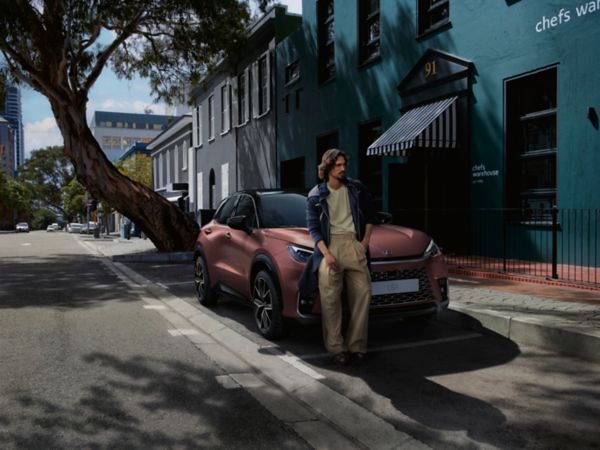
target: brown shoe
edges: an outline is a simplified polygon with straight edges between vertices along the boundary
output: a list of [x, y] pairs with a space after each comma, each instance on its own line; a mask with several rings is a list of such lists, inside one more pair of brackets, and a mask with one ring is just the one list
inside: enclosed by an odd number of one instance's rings
[[349, 363], [349, 359], [347, 354], [343, 352], [339, 353], [332, 356], [332, 361], [336, 364], [341, 366], [345, 366]]

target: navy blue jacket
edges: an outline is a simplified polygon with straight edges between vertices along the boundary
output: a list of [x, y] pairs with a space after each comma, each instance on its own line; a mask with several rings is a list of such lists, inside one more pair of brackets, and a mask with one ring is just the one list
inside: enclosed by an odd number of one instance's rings
[[[316, 244], [322, 239], [328, 247], [330, 240], [330, 221], [327, 200], [329, 192], [325, 181], [312, 188], [308, 195], [306, 215], [308, 230], [315, 245], [313, 254], [308, 260], [298, 283], [301, 298], [308, 299], [313, 298], [318, 288], [317, 274], [323, 255]], [[351, 212], [356, 233], [357, 240], [362, 241], [365, 232], [366, 224], [374, 224], [375, 215], [369, 190], [360, 181], [344, 177], [343, 181], [348, 190], [349, 199]]]

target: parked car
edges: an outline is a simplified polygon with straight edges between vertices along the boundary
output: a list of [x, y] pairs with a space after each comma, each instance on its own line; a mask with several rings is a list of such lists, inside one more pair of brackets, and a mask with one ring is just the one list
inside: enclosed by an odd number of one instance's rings
[[21, 232], [25, 232], [29, 233], [30, 230], [27, 222], [18, 222], [16, 226], [16, 231], [17, 233]]
[[47, 232], [52, 232], [60, 230], [60, 225], [59, 227], [58, 223], [53, 223], [49, 225], [48, 225], [46, 229]]
[[[237, 297], [253, 304], [255, 321], [260, 333], [267, 338], [276, 338], [285, 334], [287, 318], [303, 322], [320, 320], [320, 304], [318, 296], [314, 299], [300, 299], [297, 284], [306, 262], [312, 253], [314, 245], [306, 227], [306, 196], [284, 191], [260, 190], [235, 193], [220, 204], [212, 220], [200, 229], [194, 254], [195, 284], [198, 300], [205, 306], [214, 306], [220, 295], [225, 294]], [[431, 237], [420, 231], [390, 224], [379, 224], [374, 226], [370, 244], [372, 288], [371, 317], [398, 317], [426, 322], [449, 305], [446, 259]]]
[[81, 223], [69, 223], [67, 226], [67, 231], [70, 233], [80, 233], [82, 225]]
[[98, 226], [96, 222], [90, 221], [87, 223], [85, 223], [81, 225], [80, 232], [82, 234], [93, 234], [95, 230], [96, 230]]

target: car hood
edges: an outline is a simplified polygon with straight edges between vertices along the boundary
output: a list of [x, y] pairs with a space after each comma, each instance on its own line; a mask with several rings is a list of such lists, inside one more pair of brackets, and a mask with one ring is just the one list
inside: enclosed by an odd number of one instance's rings
[[[374, 227], [370, 243], [370, 250], [371, 258], [401, 258], [421, 256], [425, 251], [431, 239], [428, 235], [418, 230], [412, 229], [405, 227], [393, 225], [378, 225]], [[314, 244], [306, 228], [271, 228], [264, 231], [265, 237], [287, 241], [308, 248], [313, 248]]]

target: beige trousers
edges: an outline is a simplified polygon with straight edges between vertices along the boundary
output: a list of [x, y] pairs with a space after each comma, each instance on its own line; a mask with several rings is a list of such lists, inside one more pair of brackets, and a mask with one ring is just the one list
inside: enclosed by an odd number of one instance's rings
[[[318, 280], [322, 314], [322, 324], [324, 344], [328, 352], [333, 355], [345, 351], [365, 353], [367, 348], [368, 317], [371, 294], [370, 276], [367, 264], [366, 251], [360, 242], [356, 240], [354, 233], [347, 234], [332, 235], [329, 249], [337, 260], [339, 271], [334, 271], [327, 266], [324, 258], [320, 265], [318, 275]], [[345, 283], [351, 316], [345, 339], [342, 335], [342, 301], [341, 294]]]

